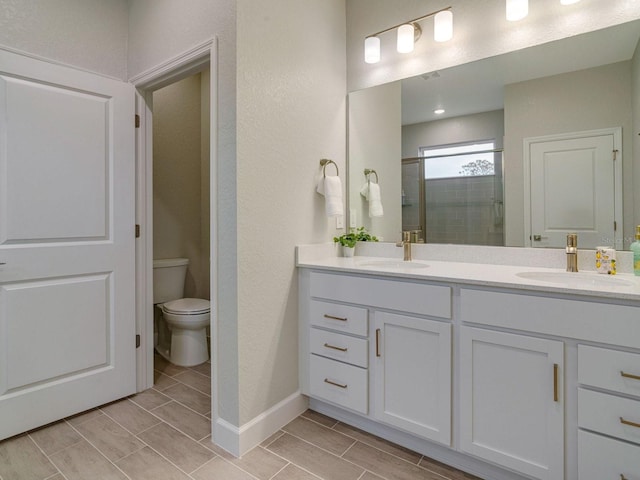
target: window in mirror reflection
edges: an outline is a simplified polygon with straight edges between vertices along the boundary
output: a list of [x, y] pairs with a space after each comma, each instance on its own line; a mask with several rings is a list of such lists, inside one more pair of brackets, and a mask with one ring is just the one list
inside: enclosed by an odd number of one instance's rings
[[420, 156], [425, 158], [425, 179], [446, 178], [450, 177], [469, 176], [494, 175], [495, 171], [494, 156], [493, 151], [495, 147], [494, 142], [486, 142], [482, 143], [478, 143], [439, 147], [421, 147]]
[[420, 231], [419, 237], [428, 243], [471, 244], [478, 245], [504, 245], [502, 166], [502, 150], [495, 148], [495, 141], [476, 141], [462, 144], [421, 147], [419, 157], [402, 161], [402, 192], [403, 230]]

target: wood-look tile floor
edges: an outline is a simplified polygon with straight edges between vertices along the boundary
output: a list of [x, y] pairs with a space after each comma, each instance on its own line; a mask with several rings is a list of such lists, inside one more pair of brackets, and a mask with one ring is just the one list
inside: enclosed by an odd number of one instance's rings
[[210, 364], [192, 368], [175, 367], [156, 355], [155, 388], [130, 397], [0, 442], [0, 480], [307, 480], [467, 480], [476, 478], [313, 411], [309, 410], [238, 460], [213, 445], [210, 440]]

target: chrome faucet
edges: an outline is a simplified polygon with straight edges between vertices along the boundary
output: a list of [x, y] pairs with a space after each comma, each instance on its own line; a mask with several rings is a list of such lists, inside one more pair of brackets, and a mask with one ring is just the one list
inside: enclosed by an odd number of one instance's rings
[[578, 272], [577, 255], [578, 250], [577, 247], [577, 234], [568, 234], [566, 244], [567, 265], [566, 272]]
[[403, 231], [403, 237], [401, 242], [396, 243], [396, 247], [404, 247], [404, 261], [412, 261], [411, 252], [411, 241], [410, 237], [411, 231]]

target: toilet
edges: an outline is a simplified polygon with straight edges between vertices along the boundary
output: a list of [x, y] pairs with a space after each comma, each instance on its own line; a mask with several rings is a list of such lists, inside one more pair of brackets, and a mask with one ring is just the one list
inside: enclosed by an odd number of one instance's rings
[[210, 300], [195, 298], [183, 298], [186, 274], [189, 260], [181, 258], [153, 260], [153, 287], [154, 321], [155, 328], [154, 337], [155, 348], [158, 353], [173, 364], [187, 367], [201, 364], [209, 360], [209, 353], [206, 330], [210, 323]]

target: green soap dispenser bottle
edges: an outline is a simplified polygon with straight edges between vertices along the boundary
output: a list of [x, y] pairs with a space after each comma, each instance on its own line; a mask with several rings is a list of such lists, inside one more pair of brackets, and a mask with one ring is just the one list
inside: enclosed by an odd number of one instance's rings
[[633, 253], [633, 263], [634, 273], [636, 276], [640, 276], [640, 225], [636, 226], [635, 240], [630, 246], [630, 248]]

